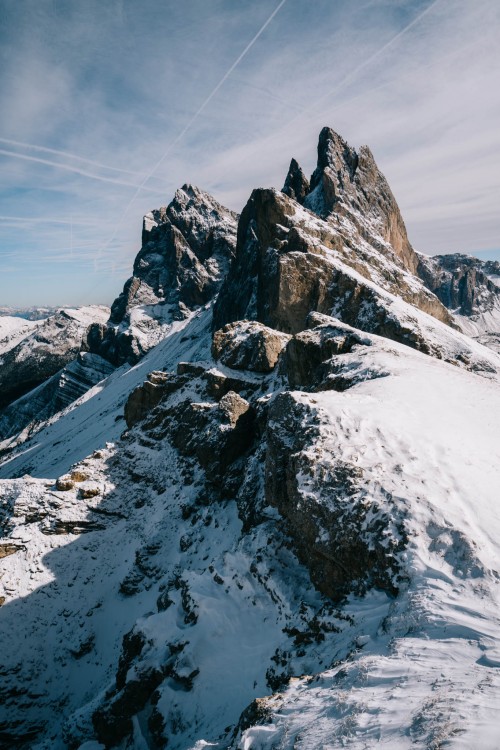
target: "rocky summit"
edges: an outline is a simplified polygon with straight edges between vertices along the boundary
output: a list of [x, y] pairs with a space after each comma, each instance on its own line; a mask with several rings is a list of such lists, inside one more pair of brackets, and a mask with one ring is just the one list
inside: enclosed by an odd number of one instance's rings
[[[0, 634], [0, 747], [45, 750], [199, 750], [204, 747], [238, 750], [320, 750], [339, 747], [403, 750], [443, 748], [496, 750], [500, 678], [498, 489], [500, 478], [500, 265], [463, 255], [426, 257], [412, 247], [396, 201], [367, 146], [356, 151], [329, 127], [319, 135], [317, 166], [309, 179], [293, 158], [282, 189], [254, 189], [239, 217], [200, 189], [184, 184], [169, 205], [147, 214], [132, 275], [108, 312], [101, 310], [76, 330], [77, 313], [61, 312], [40, 322], [0, 318], [0, 376], [6, 384], [0, 419]], [[24, 364], [35, 343], [44, 356]]]
[[142, 247], [134, 263], [133, 275], [126, 283], [122, 292], [113, 303], [108, 325], [96, 323], [88, 331], [86, 347], [116, 365], [126, 362], [133, 364], [155, 343], [162, 338], [165, 329], [173, 320], [182, 319], [195, 309], [210, 302], [217, 293], [234, 254], [237, 215], [220, 205], [209, 195], [190, 185], [184, 185], [175, 195], [168, 207], [153, 211], [143, 218]]

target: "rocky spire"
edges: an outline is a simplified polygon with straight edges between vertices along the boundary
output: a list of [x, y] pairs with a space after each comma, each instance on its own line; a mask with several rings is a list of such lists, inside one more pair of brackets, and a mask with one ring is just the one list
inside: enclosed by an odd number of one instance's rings
[[306, 196], [310, 190], [309, 182], [301, 168], [296, 160], [292, 157], [290, 164], [289, 170], [283, 187], [282, 192], [302, 204]]
[[[214, 330], [241, 319], [255, 319], [268, 326], [291, 334], [304, 329], [310, 311], [332, 314], [351, 325], [380, 334], [408, 343], [405, 325], [393, 326], [394, 317], [386, 298], [380, 302], [374, 300], [372, 284], [364, 285], [358, 274], [377, 286], [447, 323], [451, 323], [451, 316], [439, 300], [414, 275], [418, 268], [418, 257], [410, 245], [399, 209], [385, 178], [378, 169], [369, 148], [362, 146], [358, 153], [330, 128], [324, 128], [319, 137], [317, 165], [309, 185], [296, 161], [292, 160], [283, 191], [258, 189], [253, 192], [240, 217], [235, 257], [214, 306]], [[409, 345], [426, 348], [425, 342], [414, 339]]]
[[372, 234], [375, 227], [385, 242], [391, 245], [394, 253], [409, 271], [416, 273], [418, 265], [418, 259], [409, 242], [403, 220], [394, 196], [385, 178], [378, 168], [368, 146], [362, 146], [358, 152], [353, 148], [339, 135], [329, 127], [324, 127], [319, 136], [317, 166], [311, 178], [309, 190], [302, 201], [304, 206], [322, 218], [328, 220], [336, 215], [346, 216], [358, 226], [358, 230], [364, 235]]

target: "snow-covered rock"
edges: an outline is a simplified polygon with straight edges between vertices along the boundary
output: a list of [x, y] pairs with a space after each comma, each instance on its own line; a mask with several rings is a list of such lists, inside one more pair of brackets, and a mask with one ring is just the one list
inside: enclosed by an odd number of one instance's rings
[[99, 356], [85, 352], [80, 352], [75, 359], [41, 385], [10, 404], [0, 414], [0, 452], [5, 452], [22, 443], [32, 434], [38, 430], [41, 425], [80, 397], [96, 384], [106, 378], [114, 369], [111, 364]]
[[500, 263], [495, 261], [481, 261], [475, 258], [461, 254], [452, 254], [443, 256], [419, 256], [419, 265], [418, 272], [424, 282], [454, 314], [454, 318], [464, 332], [496, 351], [500, 352]]
[[253, 319], [285, 333], [296, 333], [306, 328], [309, 314], [313, 311], [333, 316], [361, 330], [381, 335], [455, 364], [487, 373], [496, 372], [499, 360], [469, 338], [450, 326], [451, 316], [437, 298], [425, 288], [421, 280], [403, 268], [393, 251], [384, 246], [384, 252], [361, 238], [353, 227], [340, 231], [329, 222], [319, 218], [287, 196], [272, 189], [254, 191], [241, 216], [235, 259], [221, 289], [214, 308], [214, 329], [220, 329], [225, 325], [243, 319]]
[[497, 749], [497, 711], [500, 698], [499, 579], [500, 356], [455, 327], [460, 315], [415, 276], [420, 258], [411, 247], [393, 197], [367, 149], [357, 153], [328, 128], [321, 134], [317, 168], [310, 183], [294, 162], [282, 192], [255, 190], [240, 219], [236, 254], [214, 307], [214, 300], [234, 246], [234, 219], [199, 190], [183, 188], [169, 207], [145, 216], [143, 246], [130, 284], [113, 307], [112, 321], [90, 329], [87, 351], [49, 383], [60, 409], [0, 462], [0, 641], [7, 644], [0, 661], [0, 744], [34, 750], [159, 750], [197, 750], [207, 746], [238, 750], [319, 750], [336, 747]]
[[133, 364], [163, 338], [172, 321], [184, 318], [192, 311], [210, 302], [217, 292], [228, 269], [235, 248], [237, 215], [222, 206], [208, 194], [190, 185], [184, 185], [175, 195], [168, 207], [153, 211], [144, 217], [141, 249], [134, 262], [133, 276], [127, 281], [122, 292], [112, 305], [108, 326], [95, 325], [88, 331], [87, 348], [119, 366], [127, 361]]
[[239, 321], [239, 322], [227, 325], [221, 330], [214, 332], [212, 344], [212, 353], [215, 359], [234, 369], [249, 370], [259, 372], [271, 372], [276, 364], [280, 354], [290, 337], [286, 334], [274, 330], [255, 321]]
[[8, 351], [16, 346], [20, 341], [31, 333], [37, 325], [33, 322], [17, 317], [5, 315], [0, 317], [0, 357]]
[[[31, 330], [12, 346], [8, 345], [0, 354], [0, 409], [42, 383], [75, 358], [80, 350], [82, 339], [89, 325], [95, 321], [105, 321], [109, 313], [108, 307], [100, 306], [89, 306], [85, 307], [61, 309], [55, 314], [46, 319], [31, 325]], [[25, 325], [30, 326], [28, 322], [22, 321]]]

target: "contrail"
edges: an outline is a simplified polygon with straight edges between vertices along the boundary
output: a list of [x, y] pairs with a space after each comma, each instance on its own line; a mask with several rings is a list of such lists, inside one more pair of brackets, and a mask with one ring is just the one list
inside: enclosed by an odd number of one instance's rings
[[[119, 180], [115, 178], [107, 177], [73, 166], [49, 160], [4, 149], [0, 149], [0, 155], [16, 158], [23, 160], [42, 164], [57, 168], [91, 178], [99, 181], [121, 185], [128, 187], [136, 187], [132, 183]], [[163, 190], [140, 186], [140, 188], [157, 194], [165, 192]]]
[[170, 145], [162, 156], [142, 182], [138, 192], [160, 166], [172, 150], [188, 131], [228, 78], [234, 70], [254, 45], [255, 43], [285, 3], [287, 0], [282, 0], [263, 25], [221, 79], [183, 129]]
[[0, 215], [0, 221], [4, 222], [37, 223], [57, 224], [66, 225], [96, 226], [96, 222], [85, 220], [85, 221], [76, 219], [72, 221], [59, 219], [48, 217], [34, 217], [8, 216]]
[[[332, 89], [323, 95], [310, 106], [309, 109], [315, 108], [322, 102], [340, 90], [357, 76], [359, 72], [365, 68], [384, 53], [389, 48], [420, 21], [426, 15], [437, 5], [440, 0], [435, 0], [423, 11], [418, 15], [406, 26], [402, 29], [380, 48], [353, 70]], [[296, 119], [302, 115], [298, 115]]]
[[0, 137], [0, 143], [12, 146], [35, 150], [40, 152], [62, 156], [87, 164], [111, 171], [138, 176], [137, 172], [109, 166], [96, 161], [85, 158], [69, 152], [29, 143], [21, 142], [14, 140]]
[[127, 205], [116, 226], [111, 237], [105, 244], [102, 249], [106, 248], [113, 240], [122, 222], [142, 189], [146, 189], [145, 185], [154, 174], [174, 148], [189, 130], [235, 69], [247, 54], [264, 31], [285, 3], [286, 0], [281, 1], [249, 43], [223, 76], [182, 130], [170, 144], [165, 152], [149, 172], [144, 178]]

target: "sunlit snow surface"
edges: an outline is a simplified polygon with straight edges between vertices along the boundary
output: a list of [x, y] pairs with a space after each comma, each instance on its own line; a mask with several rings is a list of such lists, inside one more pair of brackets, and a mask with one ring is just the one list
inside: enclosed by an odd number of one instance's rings
[[[500, 646], [499, 571], [500, 508], [499, 499], [500, 449], [500, 393], [497, 385], [433, 360], [395, 347], [395, 356], [382, 355], [390, 376], [360, 384], [347, 392], [303, 396], [309, 401], [313, 399], [324, 414], [325, 443], [335, 456], [359, 464], [373, 493], [379, 488], [392, 495], [406, 512], [410, 541], [406, 566], [410, 577], [408, 588], [390, 605], [388, 619], [370, 618], [369, 602], [351, 601], [344, 611], [358, 614], [365, 607], [366, 633], [360, 649], [349, 661], [316, 677], [299, 679], [278, 699], [272, 724], [245, 732], [242, 748], [332, 748], [336, 747], [371, 748], [379, 745], [396, 750], [413, 747], [499, 748], [496, 716], [500, 702]], [[370, 352], [376, 362], [380, 362], [380, 352]]]
[[190, 318], [172, 324], [164, 340], [134, 367], [123, 366], [104, 381], [93, 388], [63, 412], [55, 416], [46, 427], [25, 444], [14, 457], [6, 460], [0, 467], [0, 478], [29, 474], [33, 476], [57, 476], [65, 472], [75, 461], [80, 460], [96, 449], [104, 446], [106, 442], [116, 440], [126, 427], [123, 417], [124, 404], [131, 391], [145, 380], [150, 370], [175, 369], [177, 362], [182, 359], [188, 360], [203, 359], [210, 355], [210, 343], [211, 310], [204, 310]]
[[1, 365], [1, 355], [13, 348], [31, 333], [37, 326], [40, 322], [28, 321], [21, 318], [7, 316], [0, 316], [0, 367]]
[[[361, 468], [367, 496], [383, 498], [404, 517], [409, 539], [405, 562], [407, 582], [395, 600], [378, 591], [350, 600], [324, 618], [338, 630], [291, 661], [296, 677], [284, 691], [268, 699], [269, 721], [234, 737], [225, 731], [253, 699], [271, 695], [265, 677], [277, 650], [292, 650], [292, 640], [283, 629], [300, 625], [301, 607], [310, 613], [321, 612], [326, 602], [311, 586], [307, 572], [276, 532], [273, 517], [245, 536], [233, 502], [206, 507], [195, 527], [183, 517], [183, 508], [199, 490], [199, 475], [186, 487], [173, 448], [129, 443], [115, 445], [126, 425], [121, 418], [126, 395], [154, 369], [174, 369], [176, 361], [209, 359], [210, 321], [208, 310], [172, 327], [171, 335], [134, 368], [118, 370], [28, 443], [24, 452], [2, 466], [2, 476], [30, 474], [40, 479], [4, 479], [0, 490], [7, 523], [3, 540], [20, 548], [1, 560], [0, 595], [5, 597], [0, 619], [2, 697], [0, 722], [17, 717], [34, 731], [46, 722], [46, 739], [32, 742], [32, 748], [65, 749], [68, 733], [86, 750], [95, 750], [90, 715], [114, 680], [123, 635], [137, 623], [150, 640], [146, 657], [153, 666], [164, 660], [166, 644], [188, 641], [184, 654], [186, 673], [200, 669], [190, 692], [164, 687], [158, 706], [165, 715], [179, 718], [168, 748], [238, 747], [247, 749], [310, 748], [498, 748], [497, 711], [500, 704], [500, 636], [498, 580], [500, 455], [500, 387], [496, 378], [487, 379], [374, 336], [374, 345], [344, 356], [345, 366], [386, 374], [360, 383], [344, 393], [297, 393], [297, 397], [316, 409], [321, 421], [317, 460], [350, 462]], [[119, 585], [133, 571], [137, 552], [149, 545], [159, 546], [151, 559], [158, 570], [133, 596], [122, 596]], [[89, 476], [83, 486], [99, 487], [100, 495], [82, 503], [76, 492], [57, 492], [51, 481], [78, 460]], [[198, 619], [186, 624], [180, 590], [169, 590], [172, 606], [158, 612], [156, 601], [176, 570], [189, 587]], [[84, 535], [46, 533], [54, 518], [64, 521], [92, 520], [101, 527]], [[134, 749], [148, 748], [148, 733], [139, 716], [135, 721]], [[77, 657], [86, 643], [91, 649]]]

